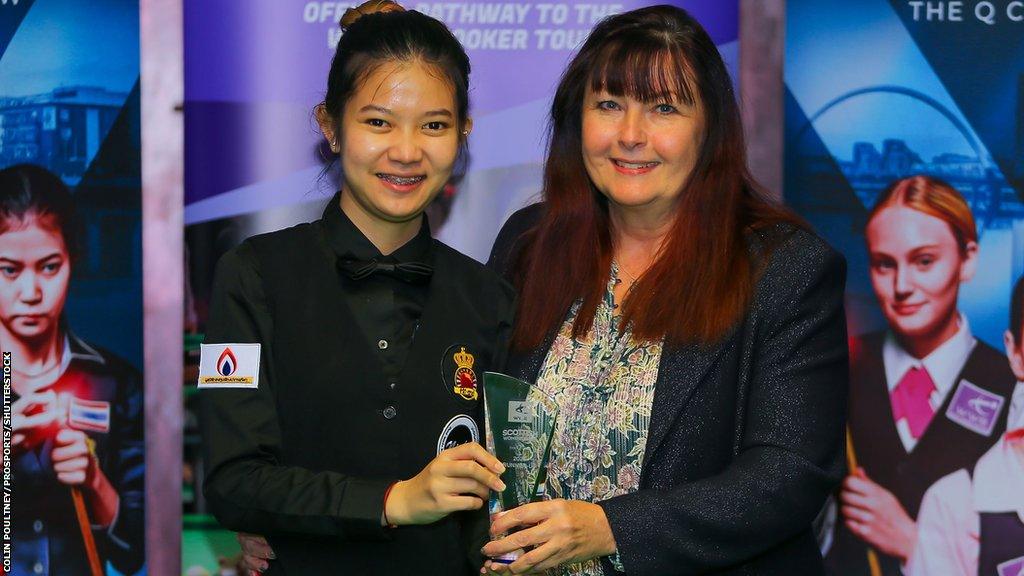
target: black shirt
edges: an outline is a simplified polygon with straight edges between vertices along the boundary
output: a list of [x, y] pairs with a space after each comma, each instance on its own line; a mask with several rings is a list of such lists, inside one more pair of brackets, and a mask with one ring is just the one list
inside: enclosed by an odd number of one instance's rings
[[[356, 280], [341, 273], [342, 285], [346, 300], [367, 343], [381, 358], [389, 390], [397, 386], [396, 379], [403, 366], [419, 322], [428, 292], [428, 278], [423, 282], [407, 282], [390, 275], [379, 273]], [[356, 227], [340, 208], [339, 195], [335, 195], [323, 213], [323, 230], [326, 243], [337, 258], [365, 261], [375, 260], [391, 263], [410, 262], [433, 263], [433, 241], [425, 214], [418, 234], [387, 256], [382, 255], [378, 248]]]
[[[478, 263], [435, 240], [429, 242], [434, 271], [423, 291], [419, 326], [399, 362], [382, 357], [375, 342], [382, 333], [362, 308], [357, 296], [365, 292], [337, 269], [338, 254], [353, 249], [332, 222], [339, 205], [333, 200], [323, 220], [248, 239], [221, 259], [216, 274], [205, 344], [260, 344], [257, 389], [202, 389], [202, 422], [207, 472], [203, 489], [214, 516], [228, 529], [266, 535], [277, 556], [267, 574], [404, 574], [413, 562], [418, 574], [473, 574], [480, 544], [467, 545], [484, 514], [453, 515], [433, 524], [386, 529], [380, 525], [384, 492], [394, 481], [414, 477], [443, 447], [480, 435], [483, 407], [474, 386], [465, 386], [465, 369], [481, 380], [483, 371], [498, 369], [503, 364], [514, 303], [510, 286]], [[416, 290], [406, 292], [398, 280], [381, 282], [395, 291], [397, 301], [417, 302]], [[408, 328], [402, 320], [387, 319], [399, 335]], [[409, 248], [427, 243], [422, 231]], [[397, 305], [410, 311], [415, 305]]]

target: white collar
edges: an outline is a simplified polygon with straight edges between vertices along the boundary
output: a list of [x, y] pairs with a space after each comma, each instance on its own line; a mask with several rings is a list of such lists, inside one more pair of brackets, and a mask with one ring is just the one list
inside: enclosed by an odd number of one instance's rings
[[960, 314], [957, 332], [923, 359], [917, 359], [900, 346], [891, 330], [886, 333], [882, 353], [888, 389], [890, 393], [910, 368], [924, 367], [934, 383], [939, 396], [943, 398], [952, 386], [977, 343], [970, 330], [970, 325], [965, 316]]
[[1024, 428], [1024, 382], [1018, 381], [1015, 386], [1011, 399], [1008, 414], [1007, 427], [1007, 431], [1013, 430], [1019, 428]]
[[60, 370], [58, 375], [58, 379], [63, 376], [73, 359], [95, 362], [101, 364], [105, 364], [105, 361], [101, 354], [78, 337], [72, 332], [68, 330], [65, 335]]
[[1024, 478], [1024, 462], [1007, 443], [1004, 436], [987, 452], [979, 459], [974, 470], [972, 491], [975, 509], [980, 513], [1016, 511], [1024, 522], [1024, 492], [1021, 488], [1021, 478]]

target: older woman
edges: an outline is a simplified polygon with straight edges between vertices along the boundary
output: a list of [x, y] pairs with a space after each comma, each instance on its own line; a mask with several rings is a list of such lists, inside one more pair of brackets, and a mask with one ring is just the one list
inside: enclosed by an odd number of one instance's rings
[[739, 113], [727, 70], [707, 33], [682, 9], [660, 6], [614, 16], [597, 26], [563, 75], [552, 106], [552, 134], [544, 181], [544, 202], [513, 214], [498, 237], [491, 264], [510, 277], [520, 294], [508, 371], [557, 399], [561, 415], [552, 446], [547, 493], [551, 500], [523, 505], [492, 521], [491, 534], [511, 533], [483, 548], [491, 558], [523, 547], [530, 550], [508, 567], [492, 564], [490, 570], [520, 573], [554, 568], [557, 574], [591, 575], [623, 570], [631, 575], [711, 572], [735, 574], [812, 574], [824, 572], [810, 522], [843, 476], [843, 436], [847, 383], [847, 351], [843, 304], [845, 261], [789, 213], [764, 197], [747, 172]]

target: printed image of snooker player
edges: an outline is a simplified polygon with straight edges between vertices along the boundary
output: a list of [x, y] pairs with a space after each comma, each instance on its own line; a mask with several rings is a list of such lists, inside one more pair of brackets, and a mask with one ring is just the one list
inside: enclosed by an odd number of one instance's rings
[[979, 575], [1024, 576], [1024, 277], [1017, 281], [1012, 294], [1009, 330], [1004, 333], [1004, 342], [1010, 365], [1017, 379], [1016, 387], [1010, 403], [1010, 414], [1006, 431], [995, 445], [984, 454], [973, 468], [964, 468], [942, 478], [929, 488], [924, 497], [918, 519], [918, 539], [907, 572], [909, 576], [975, 576]]
[[[135, 574], [144, 564], [144, 454], [142, 421], [143, 401], [140, 374], [126, 362], [79, 339], [69, 329], [63, 312], [77, 252], [74, 201], [63, 181], [43, 168], [24, 164], [0, 170], [0, 349], [12, 353], [12, 422], [13, 562], [10, 574], [75, 576], [103, 572], [108, 563], [123, 574]], [[89, 525], [84, 531], [78, 517], [84, 516]]]

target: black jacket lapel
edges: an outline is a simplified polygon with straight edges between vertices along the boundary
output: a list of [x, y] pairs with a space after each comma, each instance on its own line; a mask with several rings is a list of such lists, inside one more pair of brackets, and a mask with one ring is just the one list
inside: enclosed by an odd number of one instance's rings
[[644, 470], [653, 460], [653, 456], [686, 405], [697, 387], [707, 375], [709, 370], [730, 342], [734, 341], [730, 338], [724, 342], [710, 347], [693, 344], [676, 347], [665, 346], [662, 352], [652, 408], [652, 412], [644, 458]]

